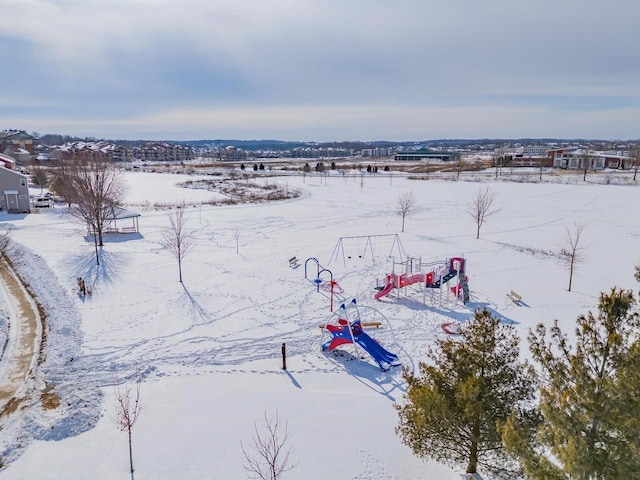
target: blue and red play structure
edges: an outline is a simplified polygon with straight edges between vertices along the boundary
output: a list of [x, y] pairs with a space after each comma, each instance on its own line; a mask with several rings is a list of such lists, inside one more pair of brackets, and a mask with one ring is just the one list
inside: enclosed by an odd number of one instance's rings
[[[321, 345], [323, 350], [332, 350], [342, 345], [349, 344], [357, 344], [372, 357], [383, 371], [386, 371], [393, 367], [401, 365], [398, 356], [388, 351], [383, 347], [374, 339], [364, 332], [360, 318], [352, 322], [347, 321], [345, 318], [339, 318], [338, 325], [328, 324], [324, 327], [330, 332], [331, 336], [330, 340]], [[346, 317], [346, 308], [343, 303], [340, 308], [340, 312]], [[355, 298], [351, 301], [355, 306]]]

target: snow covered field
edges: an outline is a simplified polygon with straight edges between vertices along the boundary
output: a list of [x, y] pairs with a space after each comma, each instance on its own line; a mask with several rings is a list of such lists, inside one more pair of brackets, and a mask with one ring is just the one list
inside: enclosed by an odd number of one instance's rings
[[[257, 205], [205, 206], [217, 193], [177, 187], [175, 183], [193, 178], [179, 175], [126, 172], [129, 204], [187, 202], [189, 214], [187, 228], [195, 233], [196, 245], [183, 262], [184, 287], [178, 281], [177, 262], [160, 246], [161, 232], [169, 225], [166, 211], [144, 211], [139, 220], [140, 235], [108, 236], [99, 268], [95, 264], [93, 243], [61, 207], [26, 216], [2, 214], [0, 222], [25, 251], [17, 261], [17, 269], [45, 307], [49, 329], [47, 359], [27, 387], [36, 392], [50, 386], [62, 401], [57, 409], [44, 409], [36, 397], [1, 423], [0, 456], [6, 465], [0, 472], [1, 479], [119, 479], [128, 475], [127, 437], [114, 426], [114, 384], [141, 374], [142, 413], [132, 435], [136, 479], [246, 479], [241, 442], [250, 445], [255, 426], [263, 426], [265, 413], [288, 422], [294, 467], [284, 479], [460, 479], [459, 471], [415, 458], [394, 433], [398, 418], [393, 404], [402, 401], [405, 389], [399, 368], [384, 373], [369, 357], [355, 358], [351, 347], [342, 348], [343, 355], [321, 352], [322, 330], [317, 327], [330, 319], [328, 294], [305, 278], [304, 260], [314, 256], [344, 288], [343, 300], [357, 299], [363, 318], [378, 310], [391, 324], [368, 332], [412, 370], [442, 332], [441, 323], [464, 321], [484, 306], [515, 325], [523, 339], [534, 324], [558, 320], [567, 332], [578, 315], [596, 307], [599, 292], [616, 286], [637, 289], [632, 267], [640, 261], [640, 217], [638, 185], [608, 185], [589, 182], [535, 184], [491, 182], [499, 212], [489, 218], [476, 241], [474, 222], [466, 211], [471, 198], [486, 182], [416, 181], [379, 174], [360, 177], [320, 176], [270, 178], [258, 181], [277, 182], [303, 191], [299, 199]], [[406, 254], [430, 262], [465, 256], [472, 299], [465, 307], [451, 296], [415, 287], [374, 300], [376, 282], [392, 270], [393, 237], [367, 237], [398, 233]], [[585, 259], [574, 275], [573, 292], [567, 292], [568, 274], [556, 255], [573, 225], [584, 224]], [[401, 218], [394, 213], [399, 193], [412, 191], [419, 205], [400, 234]], [[82, 276], [94, 293], [85, 299], [77, 294], [76, 277]], [[505, 295], [512, 289], [522, 295], [523, 305], [516, 305]], [[340, 237], [363, 236], [342, 242], [344, 255], [333, 256]], [[281, 344], [287, 345], [287, 372], [281, 369]], [[4, 309], [0, 313], [0, 342], [5, 337]], [[288, 258], [301, 258], [301, 267], [291, 269]], [[311, 262], [309, 274], [315, 278], [316, 268]]]

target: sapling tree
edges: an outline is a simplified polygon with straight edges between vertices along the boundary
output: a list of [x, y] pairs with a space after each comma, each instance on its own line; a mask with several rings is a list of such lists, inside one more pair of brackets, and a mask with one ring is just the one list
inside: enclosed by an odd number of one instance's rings
[[495, 168], [495, 177], [498, 178], [498, 174], [502, 174], [502, 169], [504, 162], [505, 152], [505, 148], [499, 148], [494, 151], [492, 160]]
[[188, 216], [185, 212], [185, 205], [179, 205], [178, 207], [171, 210], [168, 215], [169, 225], [161, 233], [161, 243], [164, 248], [168, 250], [173, 257], [177, 260], [179, 273], [179, 282], [183, 283], [182, 268], [182, 262], [194, 245], [194, 240], [193, 232], [186, 230], [186, 224], [188, 220]]
[[588, 172], [588, 170], [591, 166], [592, 160], [591, 156], [590, 149], [586, 149], [580, 156], [581, 165], [583, 172], [583, 181], [586, 181], [586, 177]]
[[460, 155], [455, 165], [456, 176], [456, 180], [459, 180], [461, 174], [465, 169], [467, 167], [467, 163], [462, 156], [463, 155]]
[[632, 161], [632, 166], [634, 171], [633, 180], [634, 181], [636, 181], [637, 177], [638, 170], [640, 167], [640, 145], [636, 145], [635, 149], [632, 150], [631, 155], [633, 160]]
[[493, 205], [496, 198], [496, 193], [491, 190], [489, 186], [482, 188], [480, 188], [474, 195], [468, 205], [467, 212], [474, 220], [476, 227], [476, 239], [479, 239], [480, 231], [487, 218], [498, 211]]
[[262, 435], [254, 422], [254, 434], [251, 447], [246, 448], [241, 441], [241, 446], [245, 459], [244, 468], [250, 478], [262, 480], [279, 480], [283, 474], [295, 467], [291, 462], [292, 448], [287, 445], [290, 437], [287, 422], [281, 422], [277, 410], [275, 416], [269, 417], [264, 413], [266, 431]]
[[123, 385], [117, 384], [115, 394], [115, 417], [114, 421], [119, 430], [127, 433], [128, 437], [130, 472], [133, 478], [134, 470], [132, 448], [132, 434], [133, 428], [137, 421], [141, 410], [140, 395], [140, 381], [137, 379], [134, 391], [127, 382]]
[[569, 278], [568, 291], [572, 291], [572, 280], [573, 274], [577, 266], [583, 261], [585, 249], [581, 242], [582, 237], [585, 227], [582, 225], [575, 224], [572, 229], [567, 228], [566, 237], [559, 253], [560, 259], [569, 272]]
[[395, 213], [402, 218], [402, 232], [404, 232], [405, 226], [405, 218], [410, 215], [416, 210], [417, 206], [417, 201], [415, 196], [413, 192], [407, 191], [399, 194], [396, 200], [396, 206]]

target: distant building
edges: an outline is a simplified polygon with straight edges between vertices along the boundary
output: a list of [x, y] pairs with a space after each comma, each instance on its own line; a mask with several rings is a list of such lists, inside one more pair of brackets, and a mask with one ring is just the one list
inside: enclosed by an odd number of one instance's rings
[[5, 153], [5, 151], [22, 153], [21, 150], [27, 153], [27, 155], [34, 155], [34, 147], [33, 143], [36, 138], [22, 130], [5, 130], [0, 132], [0, 153]]
[[228, 146], [221, 150], [220, 149], [221, 158], [222, 160], [231, 161], [239, 161], [247, 159], [247, 152], [241, 148], [237, 148], [233, 146]]
[[390, 155], [390, 152], [388, 148], [373, 148], [371, 149], [362, 149], [362, 157], [385, 157]]
[[[184, 162], [195, 158], [193, 150], [191, 147], [180, 145], [161, 142], [150, 142], [138, 147], [134, 147], [131, 151], [131, 158], [144, 161], [163, 162]], [[117, 156], [119, 160], [123, 157], [122, 151], [117, 151]]]
[[550, 147], [543, 145], [526, 145], [524, 146], [519, 146], [514, 148], [513, 152], [516, 157], [546, 157], [548, 151]]
[[444, 151], [424, 150], [425, 149], [408, 152], [399, 152], [394, 155], [394, 160], [399, 161], [414, 161], [429, 160], [452, 161], [458, 162], [460, 158], [460, 153], [452, 151]]
[[547, 156], [548, 160], [551, 161], [554, 167], [579, 170], [583, 169], [598, 170], [602, 170], [606, 168], [627, 170], [633, 168], [633, 158], [627, 155], [605, 152], [592, 151], [579, 148], [569, 148], [567, 149], [557, 149], [549, 150]]

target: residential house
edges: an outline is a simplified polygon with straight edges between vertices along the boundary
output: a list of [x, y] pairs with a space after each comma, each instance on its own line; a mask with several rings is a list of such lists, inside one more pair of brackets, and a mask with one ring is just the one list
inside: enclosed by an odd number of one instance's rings
[[5, 167], [6, 156], [0, 154], [0, 209], [12, 213], [30, 213], [30, 205], [28, 185], [28, 177], [25, 175], [12, 169]]
[[24, 150], [30, 155], [34, 155], [34, 147], [33, 143], [36, 138], [22, 130], [5, 130], [0, 132], [0, 152], [4, 152], [8, 149], [12, 150]]
[[11, 170], [15, 170], [15, 163], [16, 165], [15, 159], [7, 155], [0, 153], [0, 167], [4, 166], [3, 167]]

